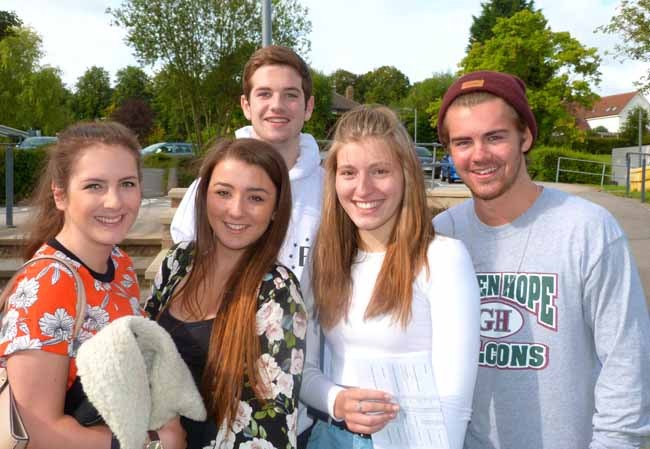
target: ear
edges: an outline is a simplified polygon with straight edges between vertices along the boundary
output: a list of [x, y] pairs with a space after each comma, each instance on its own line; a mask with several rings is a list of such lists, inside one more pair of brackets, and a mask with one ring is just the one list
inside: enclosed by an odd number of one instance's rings
[[51, 187], [55, 204], [57, 209], [62, 211], [66, 209], [67, 203], [65, 192], [65, 189], [57, 186], [53, 183]]
[[312, 95], [307, 102], [306, 104], [305, 113], [305, 122], [309, 121], [312, 115], [315, 103], [314, 97]]
[[250, 105], [245, 95], [242, 94], [240, 98], [240, 104], [243, 112], [247, 120], [251, 121], [251, 118]]
[[523, 133], [521, 145], [522, 153], [527, 153], [531, 148], [533, 140], [531, 131], [527, 126], [526, 129], [524, 133]]

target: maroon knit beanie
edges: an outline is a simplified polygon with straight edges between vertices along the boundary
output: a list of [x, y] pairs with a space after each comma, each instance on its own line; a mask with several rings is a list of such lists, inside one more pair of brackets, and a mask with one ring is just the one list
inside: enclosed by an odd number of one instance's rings
[[445, 94], [440, 109], [437, 123], [438, 135], [440, 135], [441, 127], [448, 109], [455, 99], [460, 96], [468, 93], [481, 91], [490, 93], [501, 98], [514, 108], [527, 124], [532, 136], [533, 140], [531, 144], [531, 148], [537, 138], [537, 125], [535, 117], [529, 105], [526, 95], [526, 87], [524, 82], [519, 78], [513, 75], [505, 73], [493, 71], [477, 71], [464, 75], [455, 81]]

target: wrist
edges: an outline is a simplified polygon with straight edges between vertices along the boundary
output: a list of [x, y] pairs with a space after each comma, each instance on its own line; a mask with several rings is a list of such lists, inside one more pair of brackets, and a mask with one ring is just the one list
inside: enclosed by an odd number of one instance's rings
[[158, 432], [153, 430], [149, 430], [147, 433], [148, 435], [148, 439], [144, 446], [144, 449], [163, 449], [163, 448]]

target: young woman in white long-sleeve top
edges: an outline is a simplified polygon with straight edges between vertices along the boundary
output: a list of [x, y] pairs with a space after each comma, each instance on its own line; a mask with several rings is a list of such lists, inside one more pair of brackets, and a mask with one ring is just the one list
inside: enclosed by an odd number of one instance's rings
[[324, 368], [319, 369], [320, 347], [318, 334], [310, 333], [300, 399], [316, 410], [318, 419], [307, 448], [373, 448], [372, 434], [380, 430], [400, 413], [398, 401], [386, 392], [356, 387], [369, 384], [358, 369], [360, 361], [378, 360], [410, 353], [430, 353], [432, 369], [451, 449], [461, 448], [470, 413], [479, 352], [479, 304], [478, 287], [470, 258], [461, 241], [435, 235], [427, 205], [422, 170], [407, 132], [391, 109], [379, 106], [362, 106], [341, 117], [327, 161], [322, 223], [313, 249], [313, 269], [314, 329], [322, 328], [328, 355]]

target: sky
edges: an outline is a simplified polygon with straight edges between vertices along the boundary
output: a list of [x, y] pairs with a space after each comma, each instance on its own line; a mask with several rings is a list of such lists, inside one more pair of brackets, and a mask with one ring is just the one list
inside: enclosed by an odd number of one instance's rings
[[[473, 15], [479, 16], [481, 0], [329, 0], [300, 0], [309, 10], [309, 17], [312, 23], [311, 52], [304, 56], [313, 67], [328, 74], [340, 68], [360, 74], [388, 64], [394, 66], [406, 74], [412, 84], [439, 72], [457, 72], [458, 64], [464, 56]], [[43, 65], [55, 66], [62, 70], [64, 81], [71, 89], [86, 69], [94, 65], [104, 67], [114, 77], [117, 70], [128, 65], [138, 65], [132, 51], [124, 41], [125, 30], [110, 24], [112, 18], [105, 12], [106, 8], [119, 6], [121, 0], [0, 0], [0, 10], [15, 11], [23, 22], [37, 31], [43, 39]], [[603, 60], [601, 67], [602, 82], [593, 89], [602, 96], [635, 90], [634, 82], [650, 69], [650, 65], [627, 60], [622, 62], [607, 55], [617, 41], [617, 37], [593, 32], [597, 26], [607, 24], [616, 11], [618, 0], [535, 0], [535, 6], [543, 11], [553, 31], [567, 31], [584, 45], [597, 48]]]

